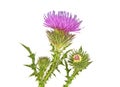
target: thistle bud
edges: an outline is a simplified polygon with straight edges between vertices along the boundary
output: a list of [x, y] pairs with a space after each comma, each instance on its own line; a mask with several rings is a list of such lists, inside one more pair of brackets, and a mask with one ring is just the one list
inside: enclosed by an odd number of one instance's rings
[[71, 53], [69, 61], [70, 65], [73, 66], [74, 69], [77, 69], [81, 71], [87, 67], [91, 62], [89, 58], [89, 55], [84, 51], [83, 50], [81, 46], [78, 50], [75, 50]]
[[49, 58], [45, 57], [40, 57], [37, 63], [39, 68], [44, 68], [48, 66], [50, 62]]

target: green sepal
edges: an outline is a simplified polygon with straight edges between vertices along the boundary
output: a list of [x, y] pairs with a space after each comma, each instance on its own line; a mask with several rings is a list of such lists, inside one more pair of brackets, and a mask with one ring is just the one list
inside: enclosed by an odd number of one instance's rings
[[52, 31], [48, 31], [46, 32], [49, 40], [52, 45], [54, 48], [53, 49], [58, 51], [59, 50], [60, 51], [65, 50], [70, 44], [71, 46], [71, 42], [75, 35], [63, 32], [64, 31], [59, 30], [56, 30]]
[[53, 48], [49, 51], [54, 52], [55, 51], [55, 47], [51, 44], [49, 45]]

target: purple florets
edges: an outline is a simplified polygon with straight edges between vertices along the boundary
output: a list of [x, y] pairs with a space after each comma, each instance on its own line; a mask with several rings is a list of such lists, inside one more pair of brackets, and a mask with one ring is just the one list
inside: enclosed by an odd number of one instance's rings
[[47, 27], [49, 27], [55, 29], [62, 30], [66, 32], [71, 32], [78, 31], [81, 29], [79, 27], [82, 21], [80, 21], [79, 18], [78, 20], [76, 15], [72, 16], [73, 15], [68, 12], [62, 11], [58, 11], [57, 15], [55, 12], [56, 11], [51, 11], [53, 12], [50, 12], [46, 15], [44, 19], [45, 19], [45, 21], [44, 25]]

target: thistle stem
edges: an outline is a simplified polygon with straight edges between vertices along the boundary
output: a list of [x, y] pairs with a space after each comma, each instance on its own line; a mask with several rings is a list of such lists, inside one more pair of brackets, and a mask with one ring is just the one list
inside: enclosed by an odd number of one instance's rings
[[39, 81], [39, 86], [37, 87], [45, 87], [45, 84], [40, 82]]
[[72, 75], [67, 78], [66, 83], [63, 87], [69, 87], [69, 86], [72, 82], [76, 75], [78, 74], [79, 70], [75, 69]]
[[47, 81], [51, 76], [55, 70], [58, 66], [59, 65], [60, 57], [61, 52], [57, 51], [52, 52], [55, 53], [53, 55], [53, 59], [50, 67], [43, 79], [44, 85]]

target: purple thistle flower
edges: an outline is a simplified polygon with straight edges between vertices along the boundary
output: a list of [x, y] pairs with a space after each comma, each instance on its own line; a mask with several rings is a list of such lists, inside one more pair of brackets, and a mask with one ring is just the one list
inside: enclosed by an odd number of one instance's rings
[[76, 15], [72, 16], [73, 15], [68, 12], [62, 11], [58, 11], [57, 15], [55, 12], [56, 11], [51, 11], [53, 12], [49, 12], [47, 15], [47, 16], [44, 17], [45, 21], [44, 25], [47, 27], [49, 27], [55, 29], [62, 30], [66, 32], [71, 32], [78, 31], [81, 29], [79, 27], [82, 21], [80, 21], [79, 18], [78, 20]]

